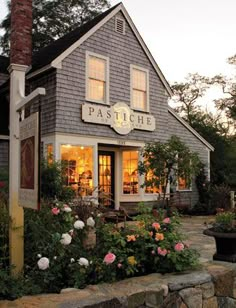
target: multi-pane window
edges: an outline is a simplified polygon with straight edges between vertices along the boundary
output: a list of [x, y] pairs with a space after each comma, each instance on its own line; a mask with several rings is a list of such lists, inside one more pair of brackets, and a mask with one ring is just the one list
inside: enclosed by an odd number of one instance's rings
[[65, 165], [66, 175], [66, 181], [68, 185], [75, 189], [77, 195], [84, 196], [91, 195], [93, 190], [93, 148], [91, 147], [82, 146], [62, 145], [61, 148], [61, 159]]
[[123, 174], [123, 194], [138, 194], [138, 159], [139, 159], [138, 155], [138, 151], [124, 151], [123, 154], [123, 166], [122, 170]]
[[46, 151], [47, 159], [48, 163], [52, 163], [53, 161], [53, 144], [47, 144], [46, 147]]
[[87, 75], [88, 80], [87, 89], [87, 99], [92, 101], [106, 103], [108, 102], [107, 93], [108, 80], [107, 71], [108, 60], [104, 57], [95, 56], [95, 55], [88, 54], [87, 67]]
[[188, 176], [182, 176], [184, 177], [179, 177], [178, 180], [178, 189], [179, 191], [184, 190], [191, 190], [191, 180], [186, 177]]
[[131, 66], [131, 84], [132, 90], [131, 88], [132, 94], [131, 93], [132, 106], [133, 108], [139, 110], [144, 111], [148, 111], [148, 71], [140, 68], [141, 69]]
[[[146, 185], [145, 188], [145, 193], [149, 194], [162, 193], [162, 188], [161, 184], [158, 186], [153, 183], [149, 185]], [[152, 171], [151, 170], [146, 174], [145, 179], [147, 181], [153, 182], [153, 180], [155, 176], [154, 176]]]

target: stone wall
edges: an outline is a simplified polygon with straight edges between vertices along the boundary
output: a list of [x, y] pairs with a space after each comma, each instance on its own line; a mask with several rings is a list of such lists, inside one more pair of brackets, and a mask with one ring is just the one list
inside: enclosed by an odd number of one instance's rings
[[73, 308], [78, 307], [95, 308], [141, 308], [146, 307], [155, 308], [227, 308], [236, 307], [236, 265], [222, 262], [213, 262], [205, 265], [201, 270], [178, 274], [168, 274], [164, 275], [158, 274], [153, 274], [145, 276], [127, 279], [122, 281], [111, 284], [103, 284], [86, 287], [84, 290], [70, 289], [66, 289], [62, 290], [61, 294], [53, 294], [24, 297], [13, 302], [5, 301], [0, 302], [0, 307], [48, 307], [52, 308], [57, 307], [69, 307]]

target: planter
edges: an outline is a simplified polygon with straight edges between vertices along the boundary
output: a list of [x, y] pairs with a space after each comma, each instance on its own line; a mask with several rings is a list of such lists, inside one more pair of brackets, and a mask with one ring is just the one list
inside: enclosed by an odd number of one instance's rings
[[203, 231], [203, 235], [204, 234], [208, 236], [212, 236], [215, 238], [216, 248], [216, 252], [213, 256], [213, 260], [216, 260], [229, 262], [236, 263], [236, 233], [223, 233], [214, 231], [212, 227]]

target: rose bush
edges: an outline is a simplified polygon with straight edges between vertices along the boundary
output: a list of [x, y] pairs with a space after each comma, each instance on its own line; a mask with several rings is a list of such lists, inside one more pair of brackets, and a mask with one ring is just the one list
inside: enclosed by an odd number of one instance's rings
[[[178, 230], [179, 224], [177, 216], [165, 217], [159, 211], [158, 218], [153, 216], [151, 211], [147, 207], [143, 207], [136, 221], [119, 228], [113, 224], [104, 223], [103, 215], [94, 209], [84, 216], [79, 215], [78, 203], [65, 204], [63, 201], [43, 204], [40, 211], [25, 210], [25, 263], [23, 287], [19, 294], [29, 294], [59, 292], [62, 288], [71, 287], [82, 288], [89, 284], [95, 284], [101, 282], [110, 282], [132, 276], [158, 272], [162, 273], [185, 270], [197, 265], [197, 253], [185, 244], [185, 239]], [[90, 232], [96, 232], [96, 246], [92, 248], [84, 245], [84, 240]]]

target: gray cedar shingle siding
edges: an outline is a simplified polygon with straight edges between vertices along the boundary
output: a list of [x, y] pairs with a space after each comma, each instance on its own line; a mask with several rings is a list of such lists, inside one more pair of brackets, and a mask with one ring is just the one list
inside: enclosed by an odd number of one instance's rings
[[0, 140], [0, 169], [4, 168], [8, 168], [9, 158], [9, 142], [6, 140]]
[[[124, 35], [115, 32], [115, 19], [117, 16], [122, 17], [122, 13], [118, 13], [99, 29], [75, 50], [63, 60], [61, 69], [47, 73], [43, 76], [31, 82], [31, 90], [40, 87], [46, 87], [46, 96], [41, 98], [42, 106], [42, 135], [53, 133], [63, 133], [90, 136], [106, 137], [123, 140], [150, 141], [166, 141], [172, 135], [177, 135], [194, 151], [198, 152], [201, 159], [205, 165], [207, 165], [208, 151], [205, 145], [172, 115], [168, 112], [167, 95], [164, 87], [160, 79], [128, 24], [126, 22], [126, 34]], [[81, 116], [81, 106], [85, 102], [86, 74], [86, 51], [90, 51], [108, 57], [110, 61], [110, 87], [109, 92], [111, 106], [117, 102], [124, 102], [130, 105], [130, 64], [136, 65], [145, 68], [149, 70], [149, 94], [150, 112], [156, 119], [156, 130], [153, 132], [149, 132], [134, 130], [127, 135], [121, 136], [108, 126], [82, 122]], [[181, 192], [181, 202], [195, 204], [198, 199], [198, 194], [193, 180], [193, 193]]]
[[[38, 87], [44, 87], [46, 90], [46, 94], [45, 96], [41, 96], [41, 100], [42, 128], [42, 135], [55, 132], [56, 122], [56, 74], [55, 70], [51, 72], [44, 75], [37, 79], [30, 82], [30, 91], [32, 91]], [[38, 100], [34, 103], [33, 110], [37, 111]]]
[[[177, 135], [190, 149], [190, 150], [198, 153], [199, 157], [205, 166], [206, 170], [208, 167], [208, 151], [205, 145], [195, 136], [181, 123], [175, 118], [172, 114], [168, 113], [168, 119], [169, 135]], [[181, 202], [188, 202], [191, 200], [192, 207], [198, 200], [198, 194], [195, 182], [193, 179], [192, 186], [192, 193], [186, 192], [181, 192]]]
[[[79, 47], [63, 60], [63, 68], [57, 71], [57, 80], [56, 131], [63, 133], [73, 133], [85, 135], [109, 137], [117, 139], [136, 140], [144, 141], [145, 140], [159, 140], [163, 141], [167, 139], [167, 125], [166, 121], [167, 115], [167, 98], [164, 87], [143, 50], [129, 26], [126, 22], [126, 36], [115, 32], [115, 17], [122, 15], [119, 13], [112, 18], [98, 30]], [[109, 57], [110, 61], [110, 104], [112, 105], [120, 101], [124, 102], [130, 105], [130, 64], [137, 65], [149, 69], [150, 109], [150, 113], [155, 116], [157, 129], [153, 132], [149, 132], [134, 130], [129, 135], [123, 136], [116, 133], [112, 128], [102, 125], [88, 123], [84, 123], [81, 119], [81, 106], [85, 101], [85, 81], [86, 50]]]

